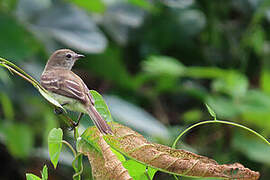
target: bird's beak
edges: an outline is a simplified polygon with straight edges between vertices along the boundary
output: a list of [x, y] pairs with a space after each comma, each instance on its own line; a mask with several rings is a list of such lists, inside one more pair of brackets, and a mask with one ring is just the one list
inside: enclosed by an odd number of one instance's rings
[[84, 58], [85, 56], [81, 54], [76, 54], [76, 59]]

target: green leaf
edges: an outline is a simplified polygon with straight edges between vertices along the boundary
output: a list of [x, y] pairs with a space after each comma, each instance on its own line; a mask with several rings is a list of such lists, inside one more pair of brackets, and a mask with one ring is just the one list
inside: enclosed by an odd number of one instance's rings
[[227, 72], [225, 76], [222, 77], [215, 80], [212, 84], [213, 89], [216, 91], [225, 93], [230, 95], [235, 98], [243, 97], [247, 91], [249, 85], [248, 80], [244, 75], [234, 71], [229, 71], [231, 72]]
[[[58, 41], [65, 46], [74, 49], [78, 50], [85, 53], [99, 53], [103, 52], [106, 48], [107, 44], [107, 40], [104, 34], [100, 31], [98, 27], [91, 17], [78, 8], [76, 8], [67, 4], [62, 3], [55, 3], [54, 5], [46, 9], [46, 12], [39, 17], [35, 24], [36, 30], [44, 32], [48, 37], [49, 39], [52, 38]], [[51, 20], [54, 19], [54, 21]]]
[[166, 127], [159, 121], [149, 113], [140, 107], [133, 104], [125, 100], [115, 96], [106, 96], [106, 100], [111, 110], [112, 115], [116, 118], [118, 122], [121, 122], [135, 129], [138, 129], [149, 136], [158, 138], [159, 140], [163, 140], [164, 142], [168, 142], [170, 138], [170, 133]]
[[134, 5], [142, 8], [149, 11], [154, 11], [155, 9], [155, 5], [154, 7], [153, 3], [150, 2], [145, 0], [128, 0], [128, 2]]
[[199, 120], [203, 117], [203, 114], [201, 110], [197, 109], [194, 109], [187, 111], [183, 113], [182, 117], [185, 122], [189, 122], [189, 123], [193, 122], [197, 122]]
[[96, 150], [96, 151], [101, 153], [100, 147], [99, 146], [97, 142], [97, 139], [93, 139], [94, 135], [93, 133], [95, 132], [89, 130], [85, 130], [81, 136], [81, 138], [78, 138], [77, 142], [77, 146], [76, 149], [80, 149], [83, 145], [83, 147], [87, 147], [87, 148]]
[[82, 136], [78, 138], [76, 144], [76, 149], [80, 152], [87, 152], [89, 150], [93, 150], [97, 152], [97, 153], [101, 153], [101, 151], [96, 141], [92, 141], [94, 140], [89, 136], [89, 133], [92, 133], [88, 131], [83, 131], [85, 132], [81, 135]]
[[111, 147], [112, 148], [110, 148], [113, 153], [117, 156], [118, 160], [122, 162], [122, 163], [126, 161], [126, 158], [119, 152]]
[[42, 172], [42, 180], [47, 180], [48, 178], [48, 169], [46, 165], [44, 165]]
[[49, 133], [53, 128], [58, 127], [59, 127], [59, 122], [57, 118], [50, 108], [48, 108], [48, 110], [43, 113], [45, 113], [43, 117], [44, 118], [43, 135], [43, 141], [42, 141], [44, 145], [45, 148], [47, 145], [47, 141]]
[[246, 45], [247, 46], [251, 48], [259, 55], [261, 55], [263, 52], [265, 45], [266, 33], [264, 28], [259, 25], [255, 25], [257, 26], [253, 26], [250, 28], [249, 29], [248, 36], [247, 34], [243, 41]]
[[270, 71], [268, 69], [264, 68], [261, 75], [260, 80], [261, 87], [263, 91], [269, 94], [270, 94], [270, 82], [269, 84], [270, 80]]
[[26, 174], [26, 179], [29, 180], [40, 180], [42, 179], [37, 176], [33, 174], [29, 173]]
[[208, 111], [210, 114], [214, 119], [215, 121], [217, 119], [216, 115], [212, 108], [207, 104], [205, 102], [206, 108], [207, 106]]
[[91, 56], [89, 57], [94, 60], [89, 61], [84, 61], [83, 65], [96, 74], [101, 77], [108, 80], [121, 87], [127, 89], [134, 89], [133, 79], [127, 70], [123, 60], [122, 57], [122, 53], [119, 48], [120, 47], [110, 45], [103, 54], [96, 55]]
[[102, 97], [98, 92], [94, 90], [90, 90], [90, 92], [95, 101], [95, 106], [97, 110], [104, 119], [105, 120], [108, 122], [112, 122], [113, 120], [110, 112], [106, 103]]
[[156, 169], [149, 167], [146, 166], [133, 160], [129, 160], [124, 162], [123, 161], [123, 166], [127, 169], [131, 177], [135, 180], [149, 180], [149, 178], [152, 179], [154, 175], [157, 171]]
[[0, 55], [6, 58], [9, 58], [15, 61], [23, 60], [23, 59], [32, 55], [37, 51], [40, 46], [30, 33], [20, 24], [16, 21], [16, 19], [11, 16], [8, 16], [4, 14], [0, 13], [0, 37], [1, 41], [0, 46]]
[[33, 146], [34, 141], [33, 137], [32, 128], [31, 130], [28, 126], [21, 124], [12, 124], [5, 128], [6, 134], [6, 139], [7, 147], [11, 153], [11, 154], [15, 156], [15, 157], [24, 158], [29, 156]]
[[11, 85], [12, 81], [11, 83], [11, 79], [7, 71], [3, 69], [0, 69], [0, 80], [3, 84], [4, 82], [4, 85]]
[[159, 140], [163, 140], [164, 142], [168, 142], [170, 138], [170, 133], [168, 129], [159, 121], [150, 114], [140, 107], [133, 104], [125, 100], [115, 96], [106, 96], [106, 101], [108, 104], [110, 108], [111, 112], [113, 116], [118, 121], [123, 123], [135, 129], [138, 129], [149, 136], [158, 138]]
[[240, 114], [241, 113], [240, 108], [239, 106], [232, 101], [232, 99], [219, 96], [209, 96], [206, 101], [207, 104], [213, 109], [215, 113], [219, 115], [220, 118], [232, 118]]
[[97, 12], [101, 13], [105, 11], [106, 9], [106, 7], [104, 3], [102, 2], [104, 1], [98, 0], [82, 0], [84, 1], [80, 0], [71, 0], [71, 2], [84, 9], [90, 12]]
[[144, 71], [152, 75], [163, 76], [165, 75], [166, 76], [178, 77], [184, 73], [185, 69], [184, 65], [181, 63], [176, 59], [170, 57], [162, 56], [150, 56], [147, 60], [143, 62], [142, 66]]
[[48, 137], [48, 144], [50, 159], [55, 169], [57, 166], [58, 162], [60, 153], [61, 153], [62, 144], [63, 132], [61, 128], [59, 128], [57, 129], [55, 128], [51, 130]]
[[6, 119], [11, 120], [13, 120], [14, 116], [14, 112], [12, 103], [8, 96], [6, 96], [8, 95], [4, 93], [0, 93], [0, 99], [2, 107], [2, 109]]
[[[148, 180], [147, 176], [147, 171], [148, 172], [148, 176], [149, 176], [151, 180], [156, 171], [155, 169], [151, 168], [149, 168], [146, 172], [146, 166], [137, 162], [133, 160], [130, 160], [126, 161], [125, 157], [115, 149], [111, 148], [112, 151], [122, 163], [124, 167], [128, 170], [130, 175], [132, 176], [134, 180]], [[87, 130], [86, 130], [81, 137], [83, 137], [77, 143], [77, 149], [81, 152], [85, 154], [87, 154], [87, 152], [96, 151], [96, 155], [98, 156], [102, 154], [98, 152], [101, 152], [97, 142], [97, 139], [90, 133], [94, 133], [93, 131]]]
[[11, 11], [16, 8], [17, 2], [17, 0], [9, 0], [7, 1], [0, 1], [0, 9], [5, 12], [6, 11]]
[[185, 76], [186, 76], [194, 78], [217, 78], [222, 77], [226, 74], [226, 70], [224, 70], [219, 68], [213, 67], [189, 67], [186, 69]]
[[64, 110], [65, 112], [65, 110], [60, 103], [56, 100], [47, 92], [40, 88], [38, 87], [40, 86], [36, 86], [42, 96], [48, 101], [52, 104]]
[[237, 106], [241, 111], [241, 117], [247, 122], [251, 124], [256, 125], [256, 127], [261, 127], [259, 128], [263, 129], [264, 133], [270, 133], [270, 123], [264, 123], [270, 121], [270, 110], [269, 112], [270, 106], [270, 97], [269, 95], [258, 90], [249, 90], [244, 98], [241, 99], [241, 102], [238, 102]]
[[[198, 9], [192, 8], [182, 8], [184, 9], [177, 14], [179, 19], [178, 21], [179, 27], [180, 28], [181, 28], [186, 37], [192, 37], [198, 34], [203, 30], [206, 25], [206, 21], [207, 22], [205, 14]], [[177, 4], [178, 3], [174, 0], [173, 0], [174, 3]], [[174, 4], [174, 9], [176, 6], [178, 5], [175, 5]], [[179, 1], [178, 4], [180, 3]]]
[[270, 158], [269, 153], [270, 155], [270, 150], [269, 145], [266, 144], [260, 141], [259, 140], [245, 134], [237, 132], [235, 132], [232, 142], [233, 147], [238, 150], [244, 154], [250, 159], [253, 161], [270, 165]]

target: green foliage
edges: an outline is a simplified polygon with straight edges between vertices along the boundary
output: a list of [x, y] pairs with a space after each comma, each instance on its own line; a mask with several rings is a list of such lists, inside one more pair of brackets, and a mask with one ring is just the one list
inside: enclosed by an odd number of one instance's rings
[[[152, 179], [154, 175], [157, 170], [156, 170], [150, 167], [148, 169], [147, 166], [137, 162], [134, 160], [126, 160], [126, 159], [123, 155], [113, 148], [111, 147], [112, 151], [123, 164], [123, 165], [128, 171], [131, 177], [135, 180], [147, 180]], [[101, 95], [97, 92], [93, 90], [90, 90], [90, 92], [93, 97], [95, 101], [95, 106], [100, 114], [105, 118], [106, 117], [111, 117], [111, 114], [106, 104]], [[100, 152], [99, 146], [98, 145], [96, 141], [91, 140], [92, 138], [89, 130], [86, 130], [81, 136], [83, 140], [81, 141], [85, 141], [89, 149], [93, 148]], [[77, 150], [80, 147], [82, 142], [79, 141], [77, 145]]]
[[128, 160], [124, 162], [123, 165], [128, 171], [131, 177], [133, 177], [134, 180], [146, 180], [153, 179], [154, 174], [158, 171], [157, 170], [150, 167], [148, 167], [144, 165], [133, 160]]
[[122, 52], [121, 54], [121, 49], [119, 49], [113, 46], [109, 46], [106, 50], [105, 52], [100, 55], [92, 57], [90, 55], [91, 59], [86, 62], [83, 63], [86, 65], [89, 70], [94, 72], [101, 77], [113, 82], [114, 83], [123, 88], [132, 89], [134, 88], [134, 83], [133, 85], [132, 79], [129, 73], [125, 67], [124, 61], [121, 58]]
[[18, 124], [9, 124], [6, 126], [4, 131], [6, 135], [6, 139], [7, 141], [6, 143], [7, 147], [13, 156], [20, 158], [26, 158], [31, 155], [31, 153], [30, 155], [34, 142], [32, 132], [28, 126], [27, 125], [16, 123]]
[[0, 9], [3, 11], [10, 11], [14, 10], [14, 9], [16, 6], [17, 0], [11, 0], [7, 1], [1, 1], [0, 4]]
[[51, 130], [48, 136], [48, 143], [49, 153], [51, 161], [54, 166], [54, 168], [56, 168], [58, 163], [59, 157], [61, 152], [62, 146], [63, 133], [62, 129], [58, 128], [58, 129], [55, 128]]
[[268, 83], [270, 80], [270, 74], [269, 70], [265, 69], [264, 71], [263, 69], [263, 73], [262, 71], [260, 82], [262, 90], [267, 93], [270, 94], [270, 84]]
[[75, 180], [79, 180], [81, 179], [81, 175], [83, 171], [83, 161], [82, 161], [83, 159], [82, 154], [76, 154], [74, 159], [72, 163], [73, 169], [75, 170], [75, 174], [73, 175], [73, 179]]
[[193, 110], [186, 111], [183, 115], [182, 117], [185, 122], [190, 122], [188, 123], [195, 122], [201, 119], [203, 115], [202, 111], [198, 109], [191, 109]]
[[48, 178], [48, 169], [46, 165], [44, 165], [43, 169], [41, 175], [42, 173], [42, 180], [47, 180]]
[[[126, 158], [119, 152], [111, 147], [112, 152], [114, 153], [121, 162], [126, 170], [128, 170], [130, 176], [135, 180], [146, 180], [153, 179], [154, 174], [158, 171], [157, 170], [140, 163], [132, 159], [126, 160]], [[92, 151], [93, 149], [96, 150], [97, 153], [100, 152], [100, 148], [97, 143], [96, 139], [93, 139], [91, 135], [91, 131], [89, 129], [85, 131], [82, 136], [82, 140], [78, 141], [77, 148], [78, 149], [82, 149], [80, 148], [88, 149], [83, 151]]]
[[259, 162], [270, 165], [270, 160], [269, 156], [264, 156], [265, 153], [270, 153], [270, 151], [269, 146], [264, 143], [261, 142], [256, 140], [256, 139], [250, 137], [245, 134], [238, 132], [236, 132], [232, 143], [233, 145], [238, 151], [243, 152], [251, 159], [255, 161], [255, 162]]
[[39, 177], [35, 175], [30, 173], [26, 173], [26, 179], [29, 180], [48, 180], [48, 169], [46, 165], [45, 164], [41, 173], [42, 177], [42, 178]]
[[2, 93], [1, 95], [0, 93], [0, 99], [3, 109], [2, 107], [4, 115], [6, 119], [11, 120], [15, 119], [14, 118], [14, 113], [13, 106], [11, 101], [7, 95]]
[[[270, 21], [269, 14], [270, 4], [268, 0], [239, 1], [195, 1], [173, 0], [154, 1], [138, 0], [113, 1], [93, 0], [70, 0], [66, 1], [56, 0], [0, 0], [0, 56], [16, 64], [38, 80], [47, 59], [54, 50], [61, 48], [69, 48], [86, 55], [84, 60], [76, 62], [75, 71], [86, 83], [90, 89], [94, 89], [103, 94], [107, 94], [109, 108], [113, 115], [104, 118], [110, 121], [115, 120], [134, 128], [151, 139], [170, 145], [179, 132], [185, 125], [210, 118], [203, 104], [207, 103], [219, 118], [242, 124], [258, 131], [266, 137], [270, 137], [270, 74], [269, 25]], [[22, 173], [24, 168], [32, 168], [32, 151], [36, 158], [45, 159], [38, 150], [45, 151], [49, 130], [60, 125], [64, 130], [66, 126], [53, 115], [53, 111], [31, 86], [0, 68], [0, 143], [6, 146], [9, 154], [19, 161], [18, 171]], [[230, 160], [236, 162], [244, 162], [251, 168], [263, 172], [263, 179], [269, 179], [270, 174], [267, 149], [248, 136], [242, 137], [237, 136], [238, 129], [233, 128], [228, 130], [222, 126], [218, 126], [210, 132], [204, 126], [193, 132], [188, 142], [197, 151], [213, 155], [217, 161]], [[35, 81], [30, 81], [50, 103], [60, 107]], [[96, 100], [98, 110], [104, 115], [108, 110], [107, 106], [102, 109], [103, 101]], [[78, 132], [86, 128], [83, 120]], [[60, 174], [66, 171], [59, 167]], [[68, 135], [64, 135], [64, 139], [69, 139]], [[89, 173], [83, 175], [89, 178]], [[9, 64], [19, 72], [26, 75]]]
[[[4, 14], [0, 12], [0, 36], [1, 42], [5, 42], [4, 43], [0, 43], [0, 51], [1, 57], [4, 57], [8, 59], [13, 59], [13, 61], [19, 61], [34, 54], [38, 49], [39, 45], [35, 39], [25, 28], [25, 27], [20, 24], [12, 17], [8, 15]], [[16, 49], [15, 51], [13, 50]]]
[[111, 149], [111, 150], [117, 157], [122, 163], [126, 161], [126, 158], [120, 153], [116, 150], [112, 148]]
[[198, 79], [205, 78], [212, 78], [210, 79], [217, 78], [221, 78], [225, 76], [226, 74], [226, 70], [221, 69], [216, 67], [189, 67], [186, 72], [186, 76], [193, 78], [200, 78]]
[[87, 1], [76, 0], [72, 0], [71, 3], [73, 3], [77, 5], [77, 6], [82, 8], [90, 12], [97, 12], [101, 13], [105, 11], [106, 7], [102, 1], [101, 0]]
[[132, 4], [140, 7], [146, 10], [150, 11], [154, 11], [155, 9], [154, 10], [154, 5], [147, 1], [143, 0], [128, 0], [126, 1]]
[[26, 179], [29, 180], [40, 180], [42, 179], [37, 176], [36, 175], [27, 173], [26, 175]]
[[176, 59], [164, 56], [151, 56], [142, 64], [144, 71], [154, 76], [165, 76], [178, 77], [183, 74], [185, 69], [183, 65], [177, 60]]
[[225, 76], [222, 77], [215, 80], [212, 85], [213, 89], [214, 90], [220, 92], [225, 93], [232, 96], [234, 98], [238, 98], [245, 95], [246, 92], [248, 88], [248, 82], [247, 78], [243, 75], [232, 71], [233, 72], [227, 72]]
[[110, 113], [107, 105], [100, 94], [96, 91], [92, 90], [90, 90], [90, 92], [95, 102], [95, 106], [97, 110], [104, 119], [105, 120], [108, 122], [112, 122], [113, 121], [112, 117]]
[[222, 117], [223, 118], [229, 119], [235, 117], [237, 117], [241, 113], [238, 106], [234, 104], [233, 100], [220, 96], [211, 96], [207, 98], [206, 103], [210, 105], [208, 106], [211, 106], [218, 116]]
[[215, 112], [213, 111], [211, 107], [207, 104], [205, 104], [209, 113], [214, 119], [215, 121], [217, 118]]

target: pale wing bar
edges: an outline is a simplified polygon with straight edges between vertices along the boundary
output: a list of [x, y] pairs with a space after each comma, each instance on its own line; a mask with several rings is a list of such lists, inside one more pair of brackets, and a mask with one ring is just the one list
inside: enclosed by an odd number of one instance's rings
[[83, 89], [81, 85], [76, 82], [72, 80], [66, 80], [59, 78], [60, 79], [55, 79], [55, 77], [52, 77], [44, 75], [41, 79], [41, 84], [44, 88], [57, 94], [80, 100], [82, 103], [86, 103], [87, 101], [85, 94], [83, 91]]

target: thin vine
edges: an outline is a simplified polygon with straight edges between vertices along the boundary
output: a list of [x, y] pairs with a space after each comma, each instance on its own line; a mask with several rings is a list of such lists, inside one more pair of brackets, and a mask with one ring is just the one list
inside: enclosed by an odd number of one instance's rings
[[269, 140], [268, 140], [260, 134], [257, 132], [247, 127], [237, 123], [227, 121], [219, 120], [206, 120], [208, 121], [203, 121], [195, 124], [189, 127], [180, 133], [181, 134], [177, 137], [172, 146], [172, 148], [175, 148], [177, 143], [182, 136], [186, 133], [192, 129], [196, 127], [204, 124], [217, 123], [225, 124], [235, 126], [246, 130], [254, 134], [261, 139], [270, 146], [270, 144]]

